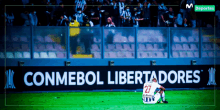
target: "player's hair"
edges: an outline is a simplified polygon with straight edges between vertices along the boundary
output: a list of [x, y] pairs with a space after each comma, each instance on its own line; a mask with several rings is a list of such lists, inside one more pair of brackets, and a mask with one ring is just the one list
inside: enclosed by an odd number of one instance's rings
[[157, 80], [156, 78], [153, 78], [152, 81], [154, 80], [158, 81]]

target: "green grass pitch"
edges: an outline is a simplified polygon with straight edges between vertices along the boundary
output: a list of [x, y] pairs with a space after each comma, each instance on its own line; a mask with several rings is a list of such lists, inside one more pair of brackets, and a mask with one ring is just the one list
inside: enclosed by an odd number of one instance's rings
[[[159, 104], [149, 105], [143, 104], [142, 99], [141, 101], [142, 96], [142, 92], [71, 92], [37, 93], [14, 93], [6, 94], [6, 102], [7, 106], [5, 106], [5, 94], [1, 94], [0, 100], [1, 98], [1, 106], [0, 110], [58, 110], [79, 110], [83, 109], [88, 110], [94, 109], [105, 110], [220, 110], [219, 102], [220, 96], [220, 90], [215, 90], [215, 96], [214, 94], [214, 90], [182, 90], [180, 91], [166, 91], [165, 94], [166, 98], [169, 103], [167, 104]], [[214, 103], [214, 97], [217, 100]]]

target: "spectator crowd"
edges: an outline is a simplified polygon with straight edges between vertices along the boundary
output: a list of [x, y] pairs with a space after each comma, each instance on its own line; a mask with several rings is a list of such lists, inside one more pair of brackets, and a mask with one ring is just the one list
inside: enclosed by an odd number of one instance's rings
[[[220, 28], [220, 7], [219, 2], [215, 1], [201, 0], [0, 0], [1, 10], [1, 21], [5, 21], [7, 26], [69, 26], [70, 22], [74, 20], [78, 22], [80, 26], [100, 27], [104, 26], [109, 27], [214, 27], [215, 25]], [[192, 3], [195, 5], [216, 5], [216, 12], [200, 12], [196, 13], [194, 10], [194, 7], [186, 8], [186, 4]], [[4, 22], [1, 22], [1, 26], [5, 26]], [[3, 6], [8, 5], [5, 7]]]

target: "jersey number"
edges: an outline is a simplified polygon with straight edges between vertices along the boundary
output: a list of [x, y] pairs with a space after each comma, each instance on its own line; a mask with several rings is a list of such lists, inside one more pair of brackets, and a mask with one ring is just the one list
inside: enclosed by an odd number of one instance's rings
[[145, 89], [145, 93], [149, 93], [150, 92], [151, 86], [145, 86], [146, 90]]

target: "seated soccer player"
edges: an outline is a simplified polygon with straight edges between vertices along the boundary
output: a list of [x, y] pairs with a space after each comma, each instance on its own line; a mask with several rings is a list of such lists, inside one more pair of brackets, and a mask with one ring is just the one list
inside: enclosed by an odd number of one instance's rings
[[[144, 104], [154, 104], [158, 102], [159, 104], [160, 100], [159, 102], [160, 96], [162, 100], [161, 103], [168, 103], [165, 99], [165, 88], [157, 83], [157, 79], [155, 78], [151, 81], [153, 82], [148, 82], [144, 84], [143, 90], [143, 94], [142, 99]], [[157, 93], [156, 90], [156, 89], [160, 89]], [[153, 93], [155, 93], [156, 91], [156, 94]]]

